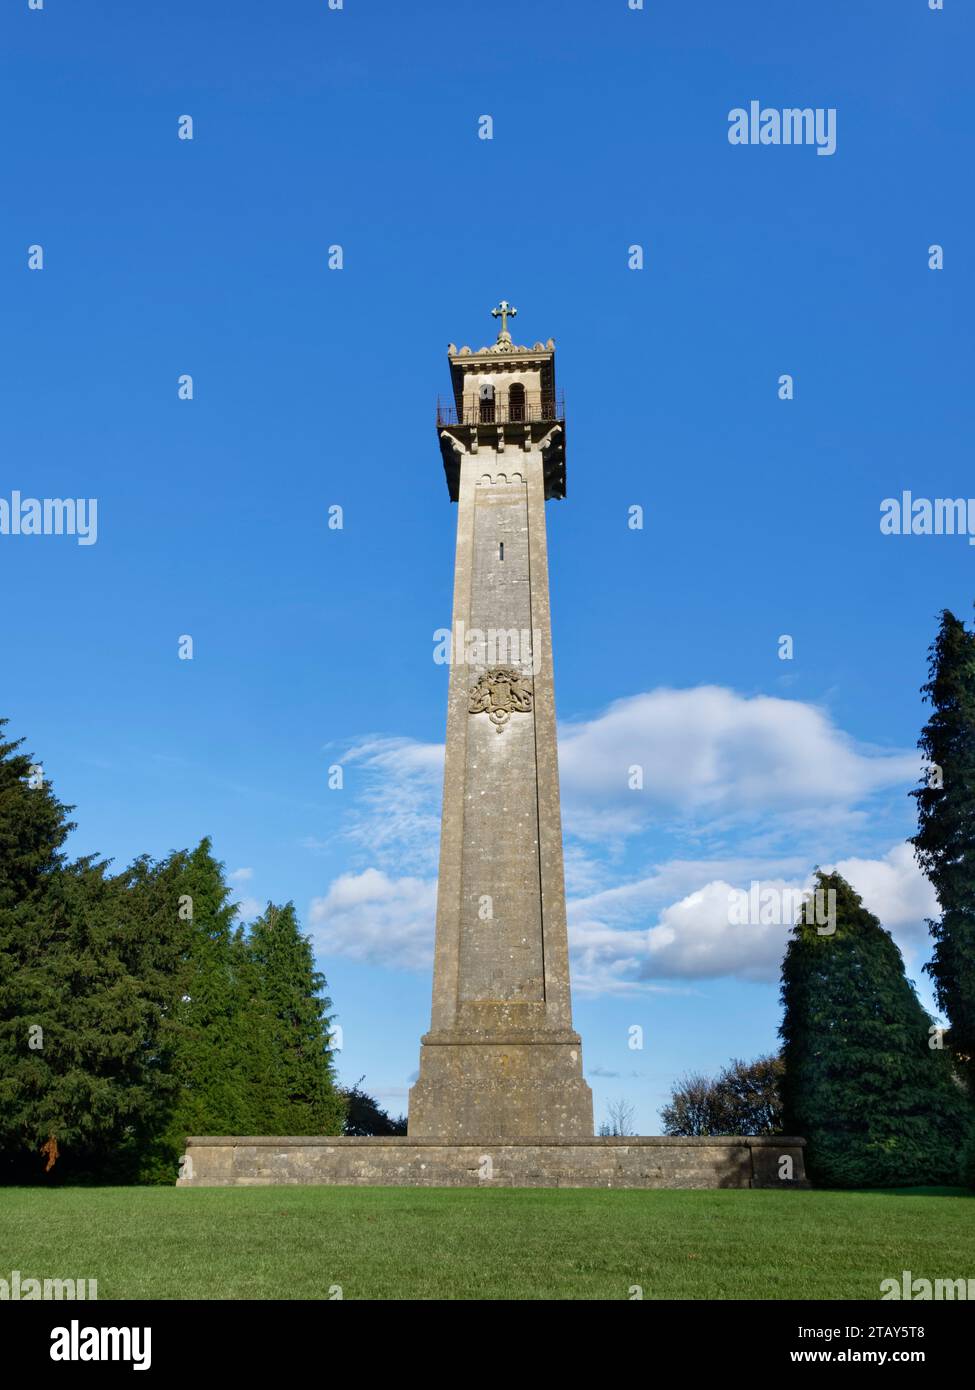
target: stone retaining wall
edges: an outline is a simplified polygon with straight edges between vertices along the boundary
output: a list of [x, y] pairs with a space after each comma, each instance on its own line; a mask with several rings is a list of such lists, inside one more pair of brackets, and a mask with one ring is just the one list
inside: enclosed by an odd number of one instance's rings
[[740, 1188], [807, 1187], [803, 1161], [804, 1139], [790, 1137], [677, 1138], [663, 1137], [591, 1138], [582, 1140], [450, 1143], [406, 1137], [190, 1137], [178, 1186], [357, 1185], [456, 1187]]

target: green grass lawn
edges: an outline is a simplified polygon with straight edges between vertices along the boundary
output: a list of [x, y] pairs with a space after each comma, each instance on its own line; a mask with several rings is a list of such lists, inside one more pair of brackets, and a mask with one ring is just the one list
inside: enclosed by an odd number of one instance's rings
[[916, 1277], [975, 1277], [974, 1203], [966, 1194], [929, 1189], [898, 1192], [509, 1190], [292, 1187], [236, 1189], [115, 1188], [0, 1189], [0, 1278], [19, 1268], [23, 1277], [97, 1278], [99, 1299], [323, 1299], [338, 1284], [345, 1299], [628, 1299], [631, 1285], [641, 1285], [644, 1298], [878, 1299], [880, 1280], [910, 1269]]

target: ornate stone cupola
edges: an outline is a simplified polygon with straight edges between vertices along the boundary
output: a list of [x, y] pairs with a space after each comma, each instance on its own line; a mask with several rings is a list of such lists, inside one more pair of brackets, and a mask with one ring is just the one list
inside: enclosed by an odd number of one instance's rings
[[518, 451], [539, 450], [542, 455], [546, 499], [565, 497], [565, 425], [563, 404], [555, 385], [555, 345], [551, 337], [546, 343], [536, 342], [532, 348], [514, 344], [506, 322], [518, 312], [503, 299], [492, 314], [501, 319], [501, 329], [494, 345], [476, 350], [448, 345], [453, 400], [437, 403], [437, 426], [451, 500], [458, 501], [460, 458], [465, 454], [496, 453], [508, 459]]

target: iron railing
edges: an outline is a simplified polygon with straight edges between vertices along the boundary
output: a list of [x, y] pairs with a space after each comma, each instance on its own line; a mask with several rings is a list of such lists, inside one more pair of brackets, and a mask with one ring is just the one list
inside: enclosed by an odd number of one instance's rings
[[437, 426], [488, 424], [512, 424], [542, 422], [555, 422], [564, 420], [564, 396], [559, 394], [519, 403], [511, 403], [505, 400], [482, 400], [465, 404], [460, 412], [453, 400], [445, 402], [438, 398], [437, 407]]

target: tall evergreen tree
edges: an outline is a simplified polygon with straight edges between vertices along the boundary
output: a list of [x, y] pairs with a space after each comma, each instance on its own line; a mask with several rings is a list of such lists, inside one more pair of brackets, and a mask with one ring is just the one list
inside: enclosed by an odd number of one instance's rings
[[161, 1036], [164, 1020], [174, 1007], [173, 935], [141, 919], [128, 875], [111, 876], [106, 863], [89, 858], [67, 865], [60, 847], [70, 826], [51, 789], [28, 774], [30, 763], [6, 743], [0, 755], [0, 1090], [0, 1143], [8, 1176], [35, 1178], [48, 1171], [53, 1179], [94, 1175], [121, 1178], [132, 1174], [140, 1149], [164, 1122], [173, 1090]]
[[43, 921], [44, 960], [33, 999], [20, 1001], [42, 1028], [43, 1046], [34, 1053], [26, 1114], [30, 1147], [43, 1146], [55, 1177], [98, 1175], [104, 1179], [130, 1177], [141, 1146], [166, 1117], [172, 1080], [160, 1066], [158, 1041], [161, 1012], [167, 1004], [164, 974], [162, 1000], [152, 996], [145, 952], [157, 950], [157, 943], [147, 941], [131, 909], [123, 878], [108, 876], [106, 863], [85, 859], [60, 870], [45, 905]]
[[238, 926], [233, 943], [235, 985], [238, 1002], [237, 1034], [242, 1102], [238, 1131], [243, 1134], [266, 1135], [290, 1132], [276, 1126], [275, 1118], [280, 1108], [280, 1086], [277, 1023], [265, 998], [262, 966], [254, 957], [244, 930]]
[[252, 924], [248, 942], [250, 959], [256, 969], [259, 1008], [251, 1001], [246, 1016], [260, 1039], [258, 1052], [273, 1084], [262, 1089], [269, 1108], [261, 1118], [264, 1126], [257, 1133], [308, 1135], [341, 1133], [346, 1111], [346, 1102], [335, 1086], [329, 1038], [329, 999], [322, 994], [326, 978], [315, 969], [310, 940], [302, 935], [292, 902], [281, 908], [269, 903], [264, 913]]
[[43, 1023], [40, 1013], [50, 995], [47, 928], [52, 883], [65, 862], [62, 847], [73, 825], [67, 818], [71, 809], [59, 801], [34, 759], [21, 751], [23, 740], [9, 742], [4, 735], [7, 719], [0, 720], [0, 1151], [6, 1172], [47, 1141], [48, 1135], [38, 1133], [35, 1098], [43, 1088], [46, 1072], [43, 1057]]
[[189, 925], [185, 986], [172, 1031], [174, 1072], [179, 1092], [168, 1133], [173, 1153], [180, 1151], [187, 1134], [240, 1134], [247, 1112], [242, 1063], [240, 1028], [241, 1003], [237, 962], [235, 911], [224, 875], [224, 866], [213, 857], [211, 841], [205, 837], [192, 852], [178, 851], [169, 857], [165, 879], [169, 913]]
[[75, 825], [67, 817], [74, 808], [60, 803], [39, 763], [32, 757], [20, 752], [24, 739], [8, 742], [3, 734], [9, 720], [0, 717], [0, 910], [10, 910], [42, 894], [52, 873], [65, 862], [61, 847]]
[[192, 922], [180, 906], [180, 892], [186, 855], [176, 854], [158, 863], [143, 855], [120, 876], [124, 884], [134, 940], [138, 943], [140, 978], [152, 1025], [147, 1036], [145, 1066], [153, 1085], [152, 1104], [133, 1133], [131, 1145], [138, 1180], [171, 1183], [183, 1150], [182, 1138], [174, 1133], [174, 1118], [181, 1099], [179, 1061], [186, 1032], [184, 1013], [187, 1007], [192, 964]]
[[930, 766], [919, 788], [911, 794], [917, 799], [919, 830], [913, 841], [919, 863], [936, 889], [942, 916], [929, 924], [935, 943], [932, 962], [925, 967], [933, 977], [938, 1003], [950, 1022], [948, 1041], [964, 1071], [971, 1091], [975, 1095], [975, 633], [968, 632], [963, 623], [946, 610], [942, 613], [939, 631], [929, 651], [929, 680], [921, 690], [933, 710], [918, 742]]
[[784, 1065], [783, 1100], [785, 1132], [808, 1138], [807, 1164], [813, 1181], [829, 1187], [872, 1187], [949, 1184], [958, 1181], [969, 1124], [967, 1100], [946, 1052], [933, 1047], [932, 1024], [905, 975], [900, 951], [842, 875], [818, 873], [817, 889], [836, 894], [835, 933], [824, 934], [801, 913], [786, 950], [782, 974]]

